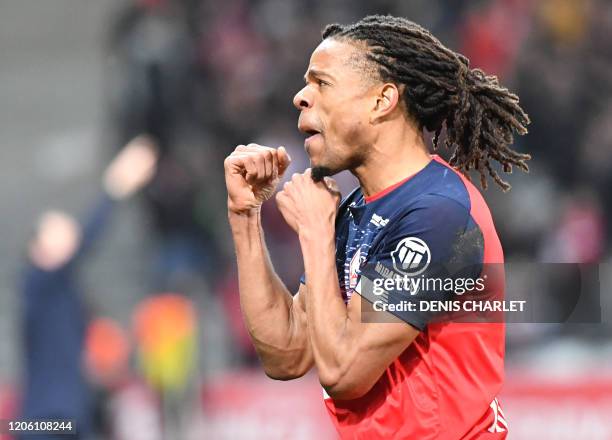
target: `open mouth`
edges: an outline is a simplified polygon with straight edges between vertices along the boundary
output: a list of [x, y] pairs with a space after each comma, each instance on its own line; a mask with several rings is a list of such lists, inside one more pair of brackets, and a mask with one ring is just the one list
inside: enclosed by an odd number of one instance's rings
[[309, 149], [309, 144], [317, 137], [322, 134], [321, 131], [315, 128], [317, 126], [314, 124], [310, 125], [309, 123], [304, 120], [302, 121], [298, 121], [298, 128], [300, 132], [306, 135], [306, 138], [304, 142], [304, 146], [308, 152]]
[[317, 134], [320, 134], [320, 132], [314, 129], [305, 129], [303, 132], [309, 136], [313, 136]]
[[319, 131], [315, 130], [305, 130], [304, 132], [308, 137], [304, 140], [304, 145], [307, 151], [309, 150], [309, 146], [311, 142], [319, 136], [322, 134]]
[[306, 128], [301, 131], [307, 135], [307, 138], [305, 139], [305, 143], [307, 143], [313, 139], [317, 136], [321, 134], [321, 132], [315, 129]]

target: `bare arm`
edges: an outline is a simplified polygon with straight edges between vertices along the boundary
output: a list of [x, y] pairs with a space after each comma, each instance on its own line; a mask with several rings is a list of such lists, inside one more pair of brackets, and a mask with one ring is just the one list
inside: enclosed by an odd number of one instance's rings
[[277, 379], [291, 379], [305, 374], [312, 366], [312, 356], [309, 343], [305, 315], [302, 298], [305, 292], [302, 285], [299, 293], [293, 297], [273, 269], [266, 247], [261, 226], [261, 218], [259, 209], [247, 214], [229, 214], [237, 257], [241, 308], [246, 326], [268, 376]]
[[260, 204], [271, 196], [282, 173], [290, 161], [283, 148], [278, 150], [252, 145], [239, 147], [225, 161], [226, 182], [228, 189], [228, 216], [234, 241], [237, 258], [241, 307], [246, 326], [268, 376], [284, 380], [302, 376], [312, 367], [313, 361], [308, 336], [303, 298], [306, 292], [303, 286], [294, 298], [273, 269], [265, 243], [261, 222]]
[[320, 240], [324, 233], [311, 233], [304, 230], [300, 235], [300, 241], [305, 262], [305, 270], [309, 295], [306, 296], [306, 307], [310, 338], [321, 383], [332, 398], [339, 399], [354, 399], [362, 396], [369, 391], [392, 361], [398, 357], [418, 335], [418, 330], [390, 315], [390, 322], [378, 323], [362, 323], [361, 315], [362, 299], [355, 292], [346, 306], [339, 291], [339, 285], [335, 268], [335, 249], [331, 240]]
[[389, 315], [390, 323], [361, 323], [361, 299], [356, 293], [346, 306], [341, 296], [335, 262], [335, 228], [334, 223], [339, 197], [335, 190], [329, 187], [331, 181], [314, 183], [308, 170], [304, 175], [294, 175], [291, 183], [286, 184], [283, 192], [277, 195], [277, 201], [284, 216], [298, 234], [304, 258], [307, 290], [305, 297], [305, 307], [308, 324], [308, 332], [314, 359], [321, 383], [331, 397], [340, 400], [355, 399], [367, 393], [381, 376], [392, 361], [398, 357], [412, 342], [419, 333], [417, 329]]

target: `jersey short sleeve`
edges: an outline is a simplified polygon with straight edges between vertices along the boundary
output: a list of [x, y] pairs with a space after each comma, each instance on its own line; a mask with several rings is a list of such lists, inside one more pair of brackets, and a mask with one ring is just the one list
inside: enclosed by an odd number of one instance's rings
[[[387, 311], [420, 330], [424, 330], [427, 324], [435, 314], [426, 307], [419, 307], [419, 302], [452, 300], [464, 288], [454, 289], [461, 284], [456, 280], [477, 277], [481, 270], [484, 252], [484, 243], [482, 233], [471, 217], [469, 208], [454, 199], [439, 195], [424, 195], [414, 202], [411, 207], [390, 221], [385, 231], [381, 231], [380, 239], [372, 248], [366, 262], [361, 266], [358, 293], [370, 301], [382, 301], [392, 304], [411, 302], [415, 304], [414, 310], [392, 310], [398, 307], [390, 307]], [[399, 284], [388, 281], [396, 279], [403, 281]]]

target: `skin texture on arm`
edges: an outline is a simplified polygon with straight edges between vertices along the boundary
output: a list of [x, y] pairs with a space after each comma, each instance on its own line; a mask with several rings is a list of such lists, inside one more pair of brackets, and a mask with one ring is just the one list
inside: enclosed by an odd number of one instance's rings
[[335, 238], [334, 221], [338, 204], [338, 195], [330, 178], [315, 184], [308, 169], [303, 175], [294, 175], [292, 180], [277, 197], [278, 206], [288, 222], [298, 233], [304, 259], [307, 290], [304, 301], [309, 335], [314, 361], [318, 371], [320, 382], [332, 398], [342, 400], [359, 398], [369, 391], [392, 361], [405, 350], [418, 334], [417, 329], [395, 318], [388, 323], [361, 323], [361, 299], [356, 293], [346, 306], [341, 296], [335, 262]]
[[310, 369], [313, 363], [308, 336], [303, 299], [306, 288], [302, 285], [296, 297], [292, 296], [273, 269], [264, 241], [260, 211], [256, 209], [246, 214], [229, 214], [231, 228], [235, 244], [239, 278], [240, 303], [245, 324], [268, 376], [275, 379], [286, 380], [300, 377]]
[[301, 288], [297, 295], [293, 298], [273, 269], [265, 243], [261, 222], [260, 205], [271, 197], [281, 176], [291, 161], [284, 148], [274, 149], [253, 144], [239, 146], [225, 161], [225, 173], [228, 192], [228, 217], [234, 241], [237, 259], [241, 308], [245, 323], [267, 375], [275, 379], [286, 380], [302, 376], [312, 367], [313, 363], [308, 336], [304, 303], [305, 288]]
[[311, 295], [307, 297], [307, 311], [311, 339], [321, 382], [330, 396], [336, 399], [353, 399], [361, 397], [369, 391], [392, 361], [398, 357], [418, 335], [418, 330], [396, 319], [388, 323], [361, 323], [361, 309], [362, 301], [358, 294], [354, 294], [346, 306], [343, 301], [339, 291], [336, 270], [330, 270], [334, 263], [333, 249], [303, 235], [300, 240], [305, 260], [306, 274]]

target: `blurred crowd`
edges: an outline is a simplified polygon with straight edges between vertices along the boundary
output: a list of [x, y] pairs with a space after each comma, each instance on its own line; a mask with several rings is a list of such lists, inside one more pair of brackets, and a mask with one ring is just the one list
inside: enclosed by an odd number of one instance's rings
[[[475, 66], [500, 77], [501, 82], [517, 93], [531, 118], [530, 134], [518, 141], [518, 148], [533, 155], [531, 176], [510, 176], [515, 189], [506, 195], [492, 189], [487, 192], [508, 255], [562, 261], [594, 262], [609, 254], [612, 203], [607, 189], [612, 182], [612, 50], [607, 42], [612, 28], [612, 6], [604, 0], [473, 0], [457, 2], [451, 0], [398, 2], [394, 1], [336, 1], [229, 0], [221, 3], [203, 0], [141, 0], [119, 13], [108, 47], [112, 57], [111, 107], [119, 144], [143, 131], [155, 137], [162, 147], [161, 169], [147, 195], [161, 237], [178, 247], [187, 240], [194, 249], [182, 251], [211, 270], [209, 280], [223, 275], [228, 269], [227, 256], [231, 252], [225, 229], [224, 197], [220, 177], [220, 160], [238, 144], [254, 141], [273, 146], [283, 145], [298, 152], [303, 142], [296, 128], [297, 112], [292, 108], [291, 97], [299, 90], [310, 52], [318, 44], [322, 27], [328, 22], [349, 22], [369, 13], [390, 13], [405, 16], [431, 29], [446, 45], [467, 55]], [[271, 212], [265, 220], [274, 224], [268, 237], [273, 255], [278, 255], [279, 271], [292, 283], [301, 269], [294, 264], [282, 265], [296, 250], [277, 216]], [[293, 166], [297, 171], [305, 164], [304, 154], [296, 153], [301, 162]], [[173, 271], [171, 260], [163, 260], [166, 274]]]
[[[296, 129], [297, 114], [290, 99], [300, 87], [309, 55], [320, 39], [321, 27], [330, 22], [350, 22], [370, 13], [388, 13], [405, 16], [425, 26], [450, 47], [467, 55], [473, 66], [499, 76], [502, 83], [517, 93], [531, 118], [530, 133], [517, 141], [517, 149], [532, 154], [531, 173], [508, 176], [515, 189], [506, 195], [492, 187], [485, 194], [491, 206], [508, 260], [595, 263], [610, 255], [612, 203], [608, 190], [612, 181], [612, 48], [607, 42], [612, 31], [612, 5], [604, 0], [529, 0], [345, 1], [228, 0], [221, 3], [203, 0], [141, 0], [118, 14], [109, 44], [111, 61], [110, 104], [119, 144], [142, 131], [154, 136], [161, 145], [160, 171], [146, 194], [161, 240], [159, 273], [163, 282], [170, 282], [178, 272], [193, 270], [203, 275], [216, 292], [229, 292], [229, 301], [235, 309], [232, 251], [226, 227], [220, 160], [239, 143], [255, 142], [272, 146], [285, 145], [297, 160], [289, 172], [302, 171], [307, 159], [301, 151], [302, 139]], [[271, 203], [264, 214], [269, 248], [280, 275], [295, 290], [301, 271], [297, 243]], [[341, 187], [346, 190], [356, 183], [348, 176], [340, 176]], [[239, 324], [239, 316], [230, 319]]]
[[[227, 227], [222, 160], [238, 144], [254, 142], [274, 147], [284, 145], [294, 159], [288, 174], [306, 169], [307, 161], [291, 98], [301, 87], [311, 51], [319, 42], [322, 28], [330, 22], [351, 22], [371, 13], [388, 13], [404, 16], [428, 28], [448, 46], [468, 56], [473, 66], [499, 76], [501, 83], [517, 93], [532, 122], [527, 136], [517, 140], [517, 149], [532, 154], [531, 173], [508, 176], [513, 189], [505, 194], [492, 186], [484, 194], [490, 204], [508, 261], [596, 263], [610, 258], [612, 222], [612, 52], [612, 3], [606, 0], [366, 0], [224, 0], [137, 0], [127, 3], [112, 16], [106, 41], [108, 126], [118, 147], [141, 135], [155, 147], [154, 171], [131, 186], [143, 185], [144, 210], [153, 221], [150, 233], [154, 257], [147, 285], [150, 292], [179, 292], [179, 297], [155, 296], [168, 307], [159, 309], [148, 303], [135, 313], [134, 336], [140, 351], [140, 375], [156, 390], [176, 389], [178, 382], [188, 384], [189, 350], [197, 345], [193, 339], [197, 320], [189, 298], [205, 295], [219, 304], [220, 314], [207, 317], [227, 334], [229, 343], [212, 348], [200, 343], [203, 357], [216, 357], [225, 349], [229, 365], [246, 365], [257, 362], [241, 321], [231, 239]], [[106, 390], [122, 386], [115, 373], [126, 369], [130, 340], [113, 321], [100, 321], [80, 310], [79, 291], [62, 272], [56, 277], [49, 274], [80, 257], [80, 244], [92, 237], [109, 208], [108, 196], [122, 191], [108, 181], [122, 180], [105, 175], [104, 198], [94, 208], [92, 219], [81, 233], [74, 220], [62, 213], [47, 213], [38, 225], [39, 240], [50, 227], [62, 236], [48, 239], [54, 251], [46, 253], [30, 244], [30, 263], [39, 271], [25, 276], [25, 299], [48, 311], [42, 298], [54, 286], [71, 292], [64, 309], [46, 317], [61, 322], [67, 316], [80, 316], [62, 331], [74, 334], [72, 349], [65, 353], [68, 364], [53, 364], [56, 353], [45, 354], [46, 338], [63, 337], [49, 333], [44, 320], [26, 314], [28, 368], [30, 397], [26, 392], [25, 407], [45, 404], [37, 395], [49, 376], [37, 371], [51, 364], [70, 381], [81, 374], [76, 366], [83, 349], [88, 351], [89, 381]], [[264, 207], [264, 227], [271, 257], [279, 274], [291, 290], [297, 290], [302, 269], [298, 242], [272, 203]], [[160, 348], [150, 341], [164, 338], [169, 328], [181, 334]], [[176, 310], [169, 323], [158, 324], [159, 310]], [[341, 188], [346, 191], [357, 183], [346, 173], [339, 177]], [[64, 405], [79, 407], [79, 399]]]

